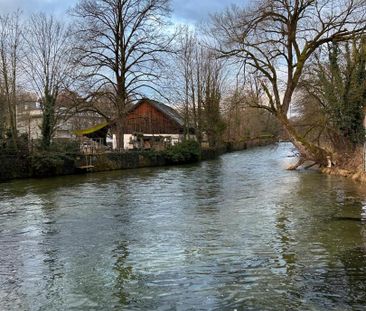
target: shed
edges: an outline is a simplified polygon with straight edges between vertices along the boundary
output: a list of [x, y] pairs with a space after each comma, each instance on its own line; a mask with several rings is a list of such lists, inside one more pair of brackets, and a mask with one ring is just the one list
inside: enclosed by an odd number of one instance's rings
[[124, 137], [124, 149], [135, 149], [137, 137], [161, 137], [161, 141], [168, 141], [172, 144], [178, 143], [183, 139], [184, 133], [184, 120], [175, 109], [157, 101], [145, 98], [143, 99], [129, 109], [126, 115]]

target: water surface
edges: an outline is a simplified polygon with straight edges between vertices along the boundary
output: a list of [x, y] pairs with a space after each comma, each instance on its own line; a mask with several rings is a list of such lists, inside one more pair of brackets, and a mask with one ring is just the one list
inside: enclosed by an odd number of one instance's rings
[[26, 180], [0, 184], [0, 310], [289, 310], [366, 310], [366, 225], [360, 220], [366, 200], [366, 192], [363, 186], [343, 178], [322, 175], [312, 171], [289, 172], [284, 169], [290, 160], [291, 148], [287, 143], [276, 147], [264, 147], [225, 155], [216, 160], [189, 166], [152, 168], [37, 180]]

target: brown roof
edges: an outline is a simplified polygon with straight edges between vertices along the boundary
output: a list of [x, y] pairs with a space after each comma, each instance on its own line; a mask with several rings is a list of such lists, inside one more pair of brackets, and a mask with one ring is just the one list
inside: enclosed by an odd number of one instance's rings
[[174, 121], [179, 125], [182, 127], [184, 126], [184, 121], [183, 119], [176, 110], [171, 107], [157, 101], [145, 98], [143, 99], [142, 99], [137, 103], [133, 106], [131, 108], [128, 112], [130, 112], [134, 110], [143, 103], [146, 102], [153, 106], [158, 110]]

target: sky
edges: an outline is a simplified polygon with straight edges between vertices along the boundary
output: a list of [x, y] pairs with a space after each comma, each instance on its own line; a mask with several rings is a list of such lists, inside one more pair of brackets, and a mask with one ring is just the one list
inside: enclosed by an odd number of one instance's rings
[[[194, 24], [202, 22], [208, 19], [209, 15], [222, 10], [232, 4], [243, 5], [247, 0], [172, 0], [173, 15], [172, 18], [177, 22]], [[26, 14], [39, 11], [49, 12], [58, 15], [62, 15], [70, 7], [77, 3], [77, 0], [0, 0], [0, 12], [10, 12], [19, 8]]]
[[241, 6], [247, 1], [243, 0], [172, 0], [173, 18], [178, 21], [192, 23], [198, 23], [206, 20], [209, 18], [209, 14], [213, 14], [220, 11], [233, 4]]

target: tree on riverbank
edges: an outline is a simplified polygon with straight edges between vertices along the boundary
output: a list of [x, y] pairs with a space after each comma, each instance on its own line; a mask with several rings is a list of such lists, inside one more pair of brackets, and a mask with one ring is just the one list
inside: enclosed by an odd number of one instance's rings
[[26, 50], [24, 54], [25, 60], [24, 69], [33, 88], [40, 100], [42, 111], [42, 124], [41, 128], [42, 136], [42, 148], [49, 149], [54, 131], [57, 124], [56, 120], [59, 98], [62, 92], [68, 89], [71, 84], [75, 79], [76, 67], [74, 63], [73, 46], [73, 40], [71, 34], [71, 29], [51, 15], [40, 13], [31, 16], [28, 25], [27, 30], [24, 34], [23, 38], [26, 43]]
[[182, 112], [185, 123], [186, 132], [187, 136], [191, 128], [194, 128], [198, 143], [206, 139], [210, 147], [217, 147], [222, 143], [223, 135], [226, 126], [223, 116], [223, 104], [226, 67], [223, 60], [218, 59], [216, 54], [210, 49], [204, 46], [200, 43], [199, 34], [186, 28], [181, 29], [177, 42], [176, 52], [174, 55], [171, 77], [172, 76], [170, 88], [174, 91], [173, 99], [177, 98], [176, 101], [182, 103]]
[[333, 155], [333, 159], [338, 163], [353, 162], [355, 166], [361, 164], [362, 158], [361, 148], [365, 138], [364, 122], [366, 102], [366, 86], [365, 82], [366, 72], [366, 48], [364, 38], [358, 36], [345, 43], [331, 43], [320, 51], [314, 61], [306, 70], [300, 85], [300, 91], [296, 99], [296, 117], [293, 123], [300, 133], [309, 140], [328, 149]]
[[253, 138], [268, 136], [276, 137], [280, 136], [280, 128], [275, 117], [266, 110], [253, 107], [251, 107], [251, 98], [250, 94], [243, 92], [236, 88], [225, 100], [223, 116], [226, 124], [226, 127], [224, 135], [226, 141], [231, 142], [237, 142]]
[[15, 148], [17, 148], [17, 140], [18, 136], [17, 127], [16, 107], [18, 100], [18, 88], [19, 62], [20, 58], [19, 51], [21, 48], [21, 23], [20, 19], [21, 15], [19, 11], [17, 12], [0, 16], [0, 140], [10, 137]]
[[330, 46], [327, 52], [329, 59], [327, 63], [323, 64], [319, 62], [318, 66], [316, 81], [318, 81], [318, 98], [328, 117], [334, 131], [332, 139], [334, 148], [350, 150], [363, 143], [365, 135], [363, 123], [364, 117], [364, 109], [366, 106], [366, 42], [365, 38], [356, 38], [342, 45], [334, 43]]
[[244, 65], [247, 77], [246, 82], [257, 86], [258, 101], [256, 107], [265, 109], [275, 116], [286, 131], [301, 155], [298, 166], [306, 159], [313, 160], [321, 164], [326, 164], [327, 151], [304, 138], [294, 127], [289, 120], [288, 115], [291, 103], [298, 88], [305, 67], [313, 57], [315, 52], [321, 47], [332, 42], [345, 42], [357, 34], [363, 34], [366, 30], [366, 1], [337, 1], [336, 7], [334, 1], [329, 0], [317, 1], [308, 1], [294, 0], [290, 1], [276, 0], [264, 0], [249, 8], [242, 8], [233, 7], [214, 17], [212, 31], [217, 40], [216, 50], [225, 58], [235, 59]]

